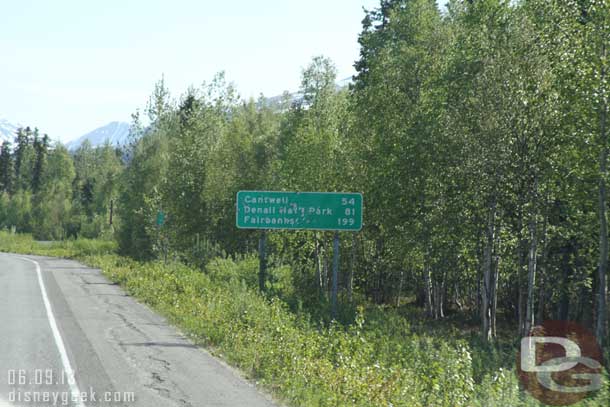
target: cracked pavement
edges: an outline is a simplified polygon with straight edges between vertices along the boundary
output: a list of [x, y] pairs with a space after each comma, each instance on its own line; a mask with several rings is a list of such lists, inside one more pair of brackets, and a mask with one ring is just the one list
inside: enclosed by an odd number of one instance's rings
[[[92, 392], [98, 399], [82, 400], [85, 406], [138, 406], [147, 407], [194, 406], [228, 406], [269, 407], [275, 405], [271, 398], [242, 377], [237, 371], [191, 342], [164, 319], [130, 297], [118, 286], [108, 281], [100, 271], [86, 267], [74, 261], [43, 257], [0, 254], [0, 324], [3, 333], [0, 337], [0, 404], [30, 406], [79, 405], [70, 401], [66, 405], [59, 400], [40, 403], [24, 402], [23, 395], [40, 392], [63, 393], [69, 392], [69, 385], [62, 379], [45, 383], [45, 376], [50, 369], [58, 378], [65, 370], [47, 318], [34, 264], [22, 259], [27, 258], [39, 263], [42, 277], [59, 331], [64, 342], [67, 356], [75, 372], [76, 382], [81, 392]], [[111, 401], [101, 399], [111, 394]], [[21, 394], [22, 402], [16, 400]]]

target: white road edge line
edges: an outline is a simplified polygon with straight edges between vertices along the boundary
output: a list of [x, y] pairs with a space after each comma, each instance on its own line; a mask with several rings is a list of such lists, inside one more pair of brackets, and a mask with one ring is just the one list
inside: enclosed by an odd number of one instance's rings
[[60, 355], [64, 370], [70, 389], [72, 397], [72, 401], [75, 401], [77, 407], [86, 407], [81, 398], [81, 393], [76, 382], [75, 373], [72, 367], [65, 348], [64, 342], [58, 328], [46, 290], [42, 276], [40, 264], [36, 261], [23, 257], [19, 258], [26, 261], [35, 264], [39, 284], [51, 329]]

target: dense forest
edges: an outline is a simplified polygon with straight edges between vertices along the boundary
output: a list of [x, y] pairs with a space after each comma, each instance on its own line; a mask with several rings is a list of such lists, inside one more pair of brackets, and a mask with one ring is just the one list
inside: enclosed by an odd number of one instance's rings
[[[365, 302], [393, 306], [416, 304], [433, 320], [460, 313], [479, 325], [484, 340], [491, 341], [503, 332], [522, 334], [544, 319], [577, 320], [592, 329], [600, 342], [608, 343], [608, 137], [610, 5], [607, 0], [449, 1], [447, 12], [440, 12], [434, 0], [382, 0], [379, 7], [365, 13], [359, 40], [361, 51], [352, 85], [338, 90], [335, 65], [326, 57], [316, 57], [303, 69], [300, 94], [272, 104], [269, 99], [243, 100], [224, 74], [175, 98], [161, 81], [157, 83], [145, 111], [134, 113], [129, 144], [123, 148], [83, 146], [73, 153], [29, 128], [20, 129], [13, 144], [4, 142], [0, 156], [0, 227], [33, 234], [41, 240], [64, 239], [78, 236], [117, 239], [121, 253], [141, 260], [169, 257], [201, 268], [213, 257], [243, 255], [257, 251], [259, 233], [235, 229], [235, 197], [238, 190], [334, 191], [363, 192], [365, 205], [363, 231], [342, 235], [340, 275], [341, 301], [345, 306]], [[328, 300], [333, 235], [320, 232], [269, 232], [270, 265], [289, 265], [300, 305], [313, 309]], [[155, 223], [159, 210], [168, 215], [162, 228]]]
[[109, 145], [93, 149], [90, 144], [84, 143], [76, 152], [71, 153], [61, 144], [51, 145], [48, 135], [40, 135], [39, 130], [27, 127], [17, 130], [14, 145], [8, 141], [3, 143], [0, 150], [0, 228], [23, 233], [32, 233], [38, 238], [44, 240], [59, 240], [78, 237], [97, 238], [109, 238], [113, 235], [108, 216], [112, 199], [117, 193], [121, 174], [125, 168], [122, 152]]

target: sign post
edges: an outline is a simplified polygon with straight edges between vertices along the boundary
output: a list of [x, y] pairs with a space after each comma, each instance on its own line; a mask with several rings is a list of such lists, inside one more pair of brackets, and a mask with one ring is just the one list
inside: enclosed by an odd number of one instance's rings
[[337, 230], [334, 234], [333, 245], [333, 267], [332, 282], [331, 305], [331, 313], [332, 319], [336, 319], [337, 315], [337, 307], [338, 285], [338, 279], [339, 257], [339, 250], [340, 246], [339, 233]]
[[339, 250], [340, 246], [339, 231], [360, 231], [363, 223], [363, 197], [361, 193], [298, 192], [258, 191], [241, 191], [237, 193], [236, 214], [236, 226], [240, 229], [261, 229], [259, 244], [259, 286], [262, 292], [265, 286], [266, 258], [266, 230], [318, 230], [334, 232], [333, 249], [333, 266], [331, 300], [331, 310], [333, 320], [337, 318], [337, 307], [339, 260]]
[[109, 225], [111, 226], [113, 225], [113, 221], [114, 205], [114, 199], [111, 199], [110, 202], [110, 210], [109, 221]]
[[266, 230], [262, 229], [259, 241], [259, 287], [261, 292], [265, 292], [266, 272]]
[[164, 211], [160, 210], [159, 209], [157, 214], [156, 221], [156, 222], [158, 234], [158, 239], [161, 243], [164, 256], [164, 263], [167, 264], [167, 250], [168, 252], [167, 244], [161, 232], [161, 228], [164, 226], [165, 222], [165, 218], [166, 216]]

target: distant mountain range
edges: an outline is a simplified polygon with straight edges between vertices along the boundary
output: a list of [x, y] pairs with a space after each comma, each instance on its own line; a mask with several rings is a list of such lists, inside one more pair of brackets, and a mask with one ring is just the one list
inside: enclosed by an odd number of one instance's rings
[[110, 144], [117, 147], [125, 145], [128, 139], [130, 125], [125, 122], [111, 122], [106, 125], [98, 128], [66, 144], [66, 146], [71, 152], [77, 149], [87, 141], [90, 143], [92, 147], [97, 147], [102, 146], [108, 142]]
[[[114, 121], [96, 129], [74, 140], [67, 143], [66, 146], [71, 152], [76, 150], [87, 141], [94, 147], [102, 146], [107, 142], [114, 146], [118, 147], [126, 145], [129, 137], [129, 133], [130, 125], [125, 122]], [[294, 92], [267, 98], [265, 102], [267, 106], [281, 109], [287, 107], [285, 103], [289, 105], [302, 100], [303, 96], [300, 92]], [[15, 134], [20, 125], [11, 123], [7, 120], [0, 117], [0, 144], [6, 140], [14, 142]], [[338, 81], [336, 85], [337, 90], [347, 87], [352, 81], [352, 77]]]
[[[123, 122], [111, 122], [106, 125], [96, 129], [66, 144], [66, 147], [71, 151], [78, 149], [85, 141], [89, 141], [92, 147], [96, 147], [103, 146], [107, 141], [114, 146], [121, 146], [127, 143], [130, 124]], [[0, 144], [7, 140], [14, 144], [17, 129], [22, 126], [19, 124], [15, 124], [6, 119], [0, 117]]]
[[0, 144], [5, 141], [14, 142], [15, 134], [19, 125], [16, 125], [10, 122], [6, 119], [0, 117]]
[[[97, 147], [102, 146], [107, 142], [114, 146], [120, 147], [126, 145], [128, 140], [130, 124], [123, 122], [112, 122], [108, 124], [92, 131], [66, 144], [67, 148], [71, 151], [76, 151], [87, 139], [92, 147]], [[293, 93], [286, 93], [282, 95], [266, 98], [266, 102], [267, 106], [278, 108], [286, 101], [290, 104], [301, 101], [303, 97], [302, 93], [297, 92]], [[349, 77], [337, 82], [336, 86], [338, 90], [345, 88], [352, 83], [352, 78]]]

